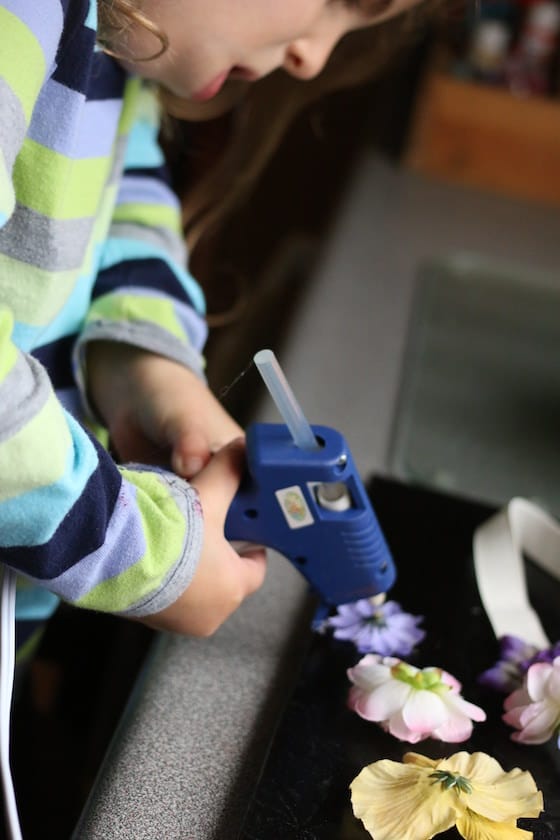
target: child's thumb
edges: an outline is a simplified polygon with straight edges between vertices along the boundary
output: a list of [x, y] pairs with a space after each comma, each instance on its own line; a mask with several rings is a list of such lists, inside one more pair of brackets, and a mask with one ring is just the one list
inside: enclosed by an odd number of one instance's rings
[[207, 496], [211, 497], [212, 506], [216, 511], [219, 506], [221, 513], [225, 516], [237, 491], [245, 465], [245, 439], [241, 437], [233, 440], [216, 452], [206, 466], [195, 478], [191, 480], [191, 484], [197, 488], [202, 499]]

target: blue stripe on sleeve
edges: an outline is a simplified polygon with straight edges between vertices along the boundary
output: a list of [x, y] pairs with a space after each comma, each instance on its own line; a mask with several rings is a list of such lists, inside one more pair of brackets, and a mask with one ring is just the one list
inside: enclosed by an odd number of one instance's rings
[[46, 369], [52, 384], [55, 390], [75, 386], [75, 382], [71, 360], [72, 349], [76, 340], [76, 335], [71, 335], [56, 340], [33, 350], [32, 354]]
[[49, 580], [60, 575], [72, 566], [74, 562], [98, 549], [105, 541], [107, 528], [112, 516], [118, 498], [122, 483], [121, 475], [109, 456], [96, 442], [92, 440], [98, 455], [98, 465], [85, 486], [82, 493], [49, 541], [40, 545], [24, 546], [10, 546], [1, 550], [0, 555], [3, 562], [37, 580]]
[[163, 181], [159, 178], [140, 176], [136, 170], [133, 174], [127, 171], [123, 178], [119, 189], [117, 201], [118, 204], [136, 203], [141, 204], [157, 204], [180, 209], [180, 203], [178, 198], [166, 181]]
[[111, 292], [118, 288], [123, 289], [138, 287], [150, 288], [167, 294], [174, 298], [189, 303], [190, 299], [183, 284], [179, 281], [176, 275], [169, 267], [167, 263], [155, 258], [147, 258], [140, 262], [136, 260], [125, 260], [109, 267], [100, 272], [93, 291], [92, 299]]
[[155, 258], [165, 263], [178, 281], [199, 314], [204, 315], [206, 307], [204, 296], [198, 284], [186, 269], [184, 269], [171, 260], [165, 252], [148, 243], [132, 239], [111, 237], [106, 241], [100, 266], [100, 270], [110, 268], [124, 261], [133, 260], [146, 260]]
[[64, 475], [56, 482], [30, 491], [3, 502], [0, 508], [0, 520], [3, 524], [0, 541], [4, 546], [27, 545], [38, 545], [51, 539], [56, 530], [72, 508], [83, 492], [98, 464], [96, 451], [90, 439], [79, 425], [71, 416], [66, 415], [72, 438], [72, 446], [69, 452]]
[[[50, 580], [49, 586], [63, 598], [73, 602], [77, 601], [99, 584], [126, 571], [141, 560], [147, 549], [146, 536], [136, 500], [136, 487], [128, 482], [123, 480], [118, 502], [115, 506], [103, 543], [97, 550], [85, 556], [57, 577]], [[118, 544], [118, 551], [114, 550]]]
[[89, 10], [86, 18], [83, 25], [95, 31], [97, 30], [98, 15], [97, 12], [97, 0], [89, 0]]
[[165, 161], [163, 153], [157, 142], [158, 128], [147, 121], [143, 120], [139, 120], [134, 125], [131, 131], [128, 142], [125, 160], [125, 170], [132, 168], [140, 168], [160, 167], [164, 165]]

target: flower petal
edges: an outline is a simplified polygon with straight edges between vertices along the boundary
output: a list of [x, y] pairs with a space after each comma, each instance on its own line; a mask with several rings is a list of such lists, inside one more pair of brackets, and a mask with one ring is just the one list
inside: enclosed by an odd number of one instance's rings
[[438, 728], [434, 730], [433, 736], [449, 743], [459, 743], [465, 741], [471, 736], [473, 727], [472, 720], [481, 721], [486, 720], [486, 714], [481, 708], [464, 700], [460, 695], [449, 693], [442, 698], [446, 704], [446, 718]]
[[464, 699], [461, 695], [449, 694], [444, 697], [447, 706], [452, 708], [457, 712], [466, 716], [477, 722], [482, 722], [486, 720], [486, 714], [482, 708], [475, 705]]
[[429, 737], [431, 733], [425, 732], [414, 732], [408, 727], [403, 718], [402, 711], [398, 710], [387, 722], [387, 730], [395, 737], [402, 741], [406, 741], [410, 743], [416, 743]]
[[512, 635], [505, 635], [500, 638], [500, 646], [501, 658], [517, 662], [520, 662], [529, 658], [537, 653], [538, 648], [533, 645], [527, 643], [520, 638]]
[[372, 690], [386, 682], [391, 678], [390, 666], [389, 662], [384, 662], [382, 658], [373, 654], [367, 654], [354, 667], [347, 669], [347, 675], [350, 681], [359, 687], [365, 690]]
[[412, 752], [407, 752], [403, 757], [403, 763], [408, 764], [413, 764], [419, 767], [429, 768], [432, 770], [438, 765], [440, 760], [430, 758], [421, 754]]
[[470, 810], [488, 819], [500, 822], [515, 820], [521, 817], [537, 817], [543, 809], [543, 799], [542, 794], [537, 788], [534, 780], [530, 773], [518, 769], [504, 774], [502, 778], [489, 785], [479, 782], [477, 778], [470, 777], [473, 792], [467, 796], [465, 800]]
[[552, 672], [550, 674], [546, 689], [547, 696], [560, 705], [560, 667], [553, 666]]
[[528, 705], [532, 702], [531, 698], [528, 693], [525, 684], [521, 688], [514, 691], [504, 700], [504, 709], [508, 711], [516, 707]]
[[533, 840], [533, 832], [527, 831], [516, 827], [515, 823], [499, 822], [491, 821], [472, 813], [468, 812], [458, 819], [456, 826], [461, 836], [467, 840]]
[[471, 794], [461, 794], [461, 798], [470, 811], [497, 822], [504, 822], [522, 817], [537, 817], [543, 807], [542, 794], [537, 788], [534, 778], [529, 772], [516, 768], [508, 772], [504, 771], [498, 761], [485, 753], [477, 752], [472, 754], [462, 751], [438, 762], [437, 769], [460, 775], [468, 779], [472, 789]]
[[487, 687], [504, 694], [508, 694], [519, 688], [523, 681], [524, 674], [516, 663], [505, 661], [500, 661], [491, 668], [480, 674], [477, 680], [479, 684]]
[[360, 618], [365, 619], [370, 618], [374, 615], [375, 609], [373, 605], [370, 600], [366, 598], [367, 599], [361, 599], [355, 602], [351, 605], [354, 611]]
[[455, 773], [470, 779], [474, 777], [481, 783], [491, 784], [495, 781], [503, 777], [505, 772], [497, 760], [485, 753], [480, 752], [470, 753], [466, 751], [459, 751], [448, 758], [441, 760], [438, 764], [438, 769], [443, 769]]
[[362, 634], [356, 639], [356, 643], [360, 651], [366, 652], [366, 647], [368, 652], [374, 652], [384, 657], [394, 653], [394, 647], [391, 642], [391, 637], [386, 628], [382, 629], [374, 625], [370, 625], [366, 628], [369, 632], [369, 638]]
[[357, 625], [356, 623], [348, 624], [341, 624], [335, 626], [334, 634], [333, 632], [334, 637], [340, 640], [349, 640], [353, 641], [355, 637], [362, 629], [361, 625]]
[[[383, 653], [378, 649], [377, 640], [379, 633], [378, 628], [372, 625], [364, 624], [353, 628], [353, 640], [359, 652], [367, 654], [372, 652]], [[338, 634], [339, 631], [335, 631], [335, 637], [342, 638]]]
[[504, 722], [521, 731], [512, 736], [513, 740], [523, 743], [532, 744], [546, 743], [552, 736], [557, 726], [560, 710], [549, 701], [545, 700], [537, 703], [530, 703], [525, 706], [514, 707], [501, 716]]
[[442, 792], [440, 786], [434, 786], [429, 776], [430, 770], [387, 760], [381, 760], [363, 769], [351, 784], [352, 802], [355, 816], [362, 820], [366, 828], [376, 840], [427, 840], [452, 827], [457, 819], [456, 797], [448, 792]]
[[390, 718], [403, 707], [412, 691], [411, 687], [404, 683], [396, 680], [392, 680], [370, 692], [364, 693], [352, 706], [361, 716], [370, 721], [379, 722]]
[[472, 720], [460, 714], [451, 714], [442, 724], [433, 731], [431, 736], [447, 743], [460, 743], [466, 741], [471, 736], [473, 728]]
[[445, 705], [441, 698], [436, 693], [425, 690], [417, 690], [412, 692], [410, 696], [407, 700], [402, 711], [403, 718], [407, 726], [414, 732], [429, 733], [445, 722], [447, 715], [447, 710]]
[[392, 618], [398, 616], [404, 616], [406, 617], [410, 614], [403, 612], [401, 605], [397, 601], [389, 600], [384, 603], [381, 608], [385, 618]]
[[538, 701], [544, 699], [546, 692], [547, 684], [553, 670], [553, 666], [545, 662], [533, 664], [528, 670], [526, 677], [526, 685], [527, 691], [532, 701]]
[[557, 726], [560, 709], [544, 701], [539, 703], [534, 703], [522, 710], [519, 720], [523, 731], [525, 744], [529, 742], [527, 739], [538, 738], [537, 743], [542, 743], [552, 737]]
[[425, 637], [425, 631], [420, 629], [410, 622], [399, 622], [398, 626], [393, 623], [397, 620], [392, 618], [386, 635], [386, 644], [391, 646], [391, 652], [400, 656], [408, 656], [417, 644], [421, 642]]
[[450, 687], [452, 693], [459, 694], [462, 688], [462, 684], [454, 676], [447, 672], [442, 670], [441, 673], [441, 681]]

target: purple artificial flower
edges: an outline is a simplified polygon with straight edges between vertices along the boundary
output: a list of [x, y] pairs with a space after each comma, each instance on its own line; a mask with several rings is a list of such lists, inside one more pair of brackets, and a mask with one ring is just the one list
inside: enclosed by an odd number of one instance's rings
[[521, 686], [526, 668], [522, 669], [522, 664], [537, 652], [537, 648], [512, 635], [504, 635], [499, 639], [500, 649], [500, 659], [489, 669], [480, 674], [478, 680], [480, 684], [504, 693], [510, 693]]
[[408, 656], [416, 645], [425, 637], [425, 632], [416, 626], [423, 620], [423, 616], [414, 616], [403, 611], [396, 601], [388, 601], [379, 605], [372, 599], [363, 599], [355, 602], [338, 606], [336, 615], [327, 619], [326, 625], [334, 629], [334, 638], [352, 641], [360, 653], [376, 653], [382, 656]]
[[560, 642], [541, 650], [512, 635], [506, 635], [500, 638], [500, 659], [492, 667], [481, 674], [478, 679], [479, 683], [496, 690], [508, 694], [519, 689], [522, 685], [526, 674], [531, 665], [541, 662], [552, 663], [560, 654]]

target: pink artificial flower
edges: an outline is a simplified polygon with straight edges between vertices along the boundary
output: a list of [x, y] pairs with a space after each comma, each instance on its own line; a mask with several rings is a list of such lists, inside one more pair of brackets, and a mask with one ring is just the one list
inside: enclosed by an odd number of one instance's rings
[[484, 721], [487, 717], [482, 709], [468, 702], [460, 695], [461, 685], [453, 676], [439, 668], [432, 667], [419, 669], [396, 658], [370, 654], [363, 657], [356, 666], [346, 671], [353, 685], [349, 697], [349, 707], [363, 718], [380, 724], [383, 729], [401, 740], [416, 743], [429, 737], [452, 743], [464, 741], [471, 736], [474, 721]]
[[556, 657], [552, 663], [538, 662], [529, 667], [522, 687], [508, 696], [504, 703], [505, 714], [502, 716], [504, 721], [519, 731], [511, 735], [514, 741], [526, 744], [541, 744], [551, 739], [555, 734], [558, 738], [558, 744], [560, 748], [560, 739], [558, 735], [560, 728], [560, 657]]

